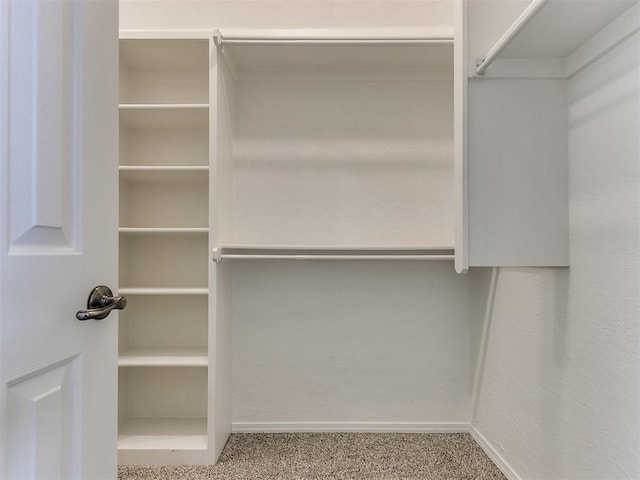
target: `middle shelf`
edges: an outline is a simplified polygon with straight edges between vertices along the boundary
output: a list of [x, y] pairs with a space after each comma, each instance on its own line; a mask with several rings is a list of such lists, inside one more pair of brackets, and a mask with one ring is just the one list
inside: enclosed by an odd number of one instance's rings
[[204, 367], [208, 366], [208, 359], [207, 346], [203, 347], [137, 347], [127, 348], [119, 352], [118, 363], [118, 367]]

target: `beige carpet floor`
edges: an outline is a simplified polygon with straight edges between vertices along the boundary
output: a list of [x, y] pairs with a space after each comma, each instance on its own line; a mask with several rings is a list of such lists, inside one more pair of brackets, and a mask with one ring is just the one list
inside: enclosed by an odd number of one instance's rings
[[177, 466], [169, 467], [125, 466], [119, 467], [118, 480], [202, 480], [206, 479], [223, 480], [442, 480], [506, 480], [503, 475], [468, 434], [326, 433], [278, 433], [274, 434], [232, 434], [217, 465], [208, 466]]

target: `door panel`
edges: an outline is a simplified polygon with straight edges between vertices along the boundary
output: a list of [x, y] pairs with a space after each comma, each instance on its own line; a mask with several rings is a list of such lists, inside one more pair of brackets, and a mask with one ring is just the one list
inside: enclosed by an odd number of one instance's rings
[[9, 0], [0, 2], [0, 258], [0, 450], [0, 478], [38, 479], [51, 478], [96, 479], [116, 478], [117, 312], [100, 321], [77, 321], [74, 313], [86, 307], [87, 297], [95, 285], [117, 285], [117, 276], [118, 13], [116, 0]]
[[[76, 356], [57, 365], [17, 380], [8, 385], [8, 434], [7, 443], [8, 449], [7, 464], [8, 478], [25, 478], [25, 472], [29, 478], [80, 478], [80, 461], [81, 435], [80, 426], [74, 411], [80, 404], [80, 358]], [[54, 437], [57, 441], [51, 441]]]
[[74, 249], [79, 219], [72, 208], [76, 199], [80, 140], [77, 129], [81, 124], [77, 109], [82, 91], [73, 87], [82, 79], [81, 58], [77, 53], [78, 46], [74, 40], [81, 29], [80, 2], [56, 1], [36, 2], [11, 2], [9, 9], [10, 23], [9, 65], [11, 69], [9, 87], [9, 107], [11, 114], [11, 128], [9, 132], [9, 196], [10, 218], [9, 224], [10, 252], [33, 251], [47, 252], [59, 247]]

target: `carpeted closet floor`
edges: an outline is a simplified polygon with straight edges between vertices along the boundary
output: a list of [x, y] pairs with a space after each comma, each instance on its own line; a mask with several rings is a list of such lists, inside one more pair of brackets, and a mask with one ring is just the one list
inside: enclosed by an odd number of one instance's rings
[[198, 480], [202, 479], [231, 480], [439, 480], [506, 480], [503, 475], [468, 434], [322, 433], [278, 433], [274, 434], [232, 434], [217, 465], [208, 466], [185, 466], [163, 467], [128, 466], [119, 467], [119, 480]]

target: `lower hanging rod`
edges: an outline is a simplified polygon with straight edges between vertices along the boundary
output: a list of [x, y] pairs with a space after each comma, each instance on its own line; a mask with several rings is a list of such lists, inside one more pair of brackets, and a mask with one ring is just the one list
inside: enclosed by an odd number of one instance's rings
[[349, 261], [360, 260], [394, 260], [399, 261], [403, 260], [434, 261], [454, 261], [454, 255], [339, 255], [285, 254], [281, 255], [273, 254], [221, 254], [214, 260], [218, 262], [225, 260], [320, 260], [345, 260]]

